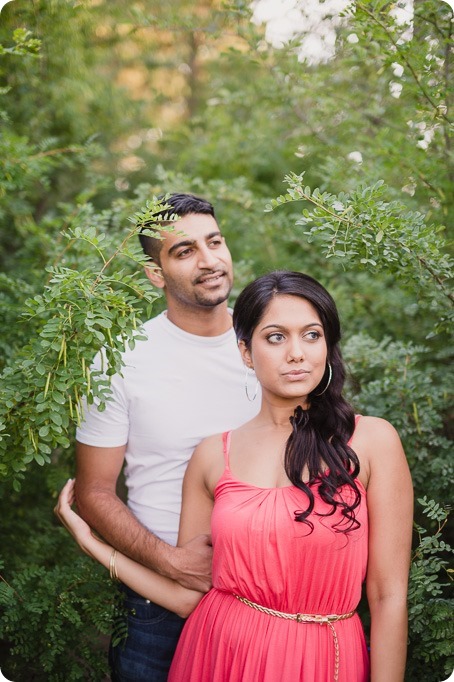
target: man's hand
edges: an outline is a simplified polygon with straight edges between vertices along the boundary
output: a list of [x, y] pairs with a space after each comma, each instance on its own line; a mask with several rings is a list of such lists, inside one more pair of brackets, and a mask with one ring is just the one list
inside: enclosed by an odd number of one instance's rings
[[211, 588], [212, 582], [212, 555], [211, 536], [206, 534], [197, 536], [183, 546], [175, 548], [173, 552], [171, 561], [173, 571], [168, 575], [183, 586], [190, 589], [205, 593]]

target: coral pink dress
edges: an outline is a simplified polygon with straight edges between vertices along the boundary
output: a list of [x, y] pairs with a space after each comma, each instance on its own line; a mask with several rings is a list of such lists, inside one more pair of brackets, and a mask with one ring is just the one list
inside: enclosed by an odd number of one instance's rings
[[[328, 623], [298, 622], [262, 612], [238, 600], [234, 595], [239, 595], [256, 604], [288, 614], [347, 614], [355, 610], [360, 599], [367, 561], [368, 525], [365, 491], [360, 482], [361, 506], [354, 511], [361, 527], [347, 534], [333, 532], [332, 525], [340, 519], [340, 513], [324, 517], [312, 513], [313, 532], [309, 534], [309, 526], [294, 520], [294, 511], [307, 506], [307, 496], [293, 485], [279, 488], [261, 488], [237, 480], [230, 471], [228, 455], [230, 436], [224, 433], [225, 470], [215, 489], [215, 500], [212, 518], [213, 560], [213, 587], [205, 596], [185, 624], [170, 671], [169, 682], [334, 682], [366, 682], [369, 678], [369, 660], [362, 626], [358, 615], [333, 622], [334, 631]], [[315, 512], [325, 512], [332, 508], [318, 496], [318, 490], [314, 486]]]

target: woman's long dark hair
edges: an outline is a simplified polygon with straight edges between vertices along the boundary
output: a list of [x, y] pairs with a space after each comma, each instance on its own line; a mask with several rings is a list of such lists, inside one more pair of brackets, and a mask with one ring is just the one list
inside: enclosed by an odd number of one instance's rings
[[[314, 496], [310, 488], [317, 484], [321, 499], [331, 505], [330, 517], [339, 507], [343, 518], [333, 526], [336, 531], [346, 533], [360, 526], [354, 512], [362, 500], [355, 480], [359, 472], [359, 461], [355, 452], [347, 444], [354, 430], [355, 420], [353, 409], [342, 395], [345, 378], [345, 371], [339, 344], [341, 333], [337, 308], [331, 296], [319, 282], [305, 274], [289, 271], [276, 271], [260, 277], [248, 285], [239, 295], [233, 311], [233, 324], [238, 341], [242, 340], [249, 350], [253, 333], [263, 316], [271, 300], [278, 295], [290, 295], [300, 297], [312, 304], [317, 311], [323, 326], [327, 347], [327, 359], [332, 369], [332, 378], [326, 390], [329, 379], [329, 364], [320, 383], [309, 396], [309, 409], [298, 406], [290, 419], [292, 432], [287, 441], [285, 452], [285, 471], [290, 481], [308, 496], [308, 505], [306, 510], [295, 510], [295, 520], [306, 523], [313, 529], [313, 523], [308, 519], [314, 508]], [[309, 473], [309, 480], [306, 484], [302, 479], [302, 474], [306, 467]], [[348, 487], [354, 494], [343, 494], [344, 486]]]

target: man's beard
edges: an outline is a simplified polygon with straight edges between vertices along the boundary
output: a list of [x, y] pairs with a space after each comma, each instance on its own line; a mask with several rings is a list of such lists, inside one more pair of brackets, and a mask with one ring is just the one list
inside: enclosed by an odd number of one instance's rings
[[228, 299], [230, 293], [230, 289], [227, 293], [221, 293], [215, 298], [202, 295], [196, 292], [195, 297], [197, 304], [204, 307], [215, 307], [220, 304], [224, 302]]

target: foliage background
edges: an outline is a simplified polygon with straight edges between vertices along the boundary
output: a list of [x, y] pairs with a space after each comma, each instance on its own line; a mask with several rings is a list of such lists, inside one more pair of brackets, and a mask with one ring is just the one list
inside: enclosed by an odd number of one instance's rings
[[335, 24], [335, 55], [325, 61], [301, 60], [299, 50], [311, 36], [303, 29], [281, 48], [268, 43], [265, 24], [251, 22], [251, 5], [241, 0], [158, 1], [14, 0], [0, 14], [0, 373], [0, 494], [2, 519], [0, 553], [0, 669], [11, 681], [104, 680], [106, 643], [116, 605], [105, 573], [82, 555], [52, 517], [52, 507], [63, 482], [74, 473], [74, 427], [80, 417], [80, 395], [108, 397], [108, 388], [89, 373], [90, 358], [105, 344], [112, 373], [121, 370], [121, 349], [140, 340], [140, 322], [164, 305], [142, 275], [136, 233], [141, 220], [157, 207], [153, 197], [163, 191], [192, 191], [212, 200], [234, 256], [237, 271], [234, 295], [255, 275], [279, 267], [306, 271], [321, 280], [337, 299], [344, 327], [344, 353], [350, 372], [348, 391], [357, 411], [386, 417], [399, 429], [410, 463], [418, 501], [409, 599], [410, 631], [407, 681], [440, 682], [452, 673], [452, 606], [448, 510], [452, 486], [450, 344], [452, 311], [450, 226], [453, 212], [453, 170], [450, 103], [452, 74], [452, 10], [439, 0], [415, 0], [411, 32], [394, 10], [410, 3], [366, 0], [326, 18]]

